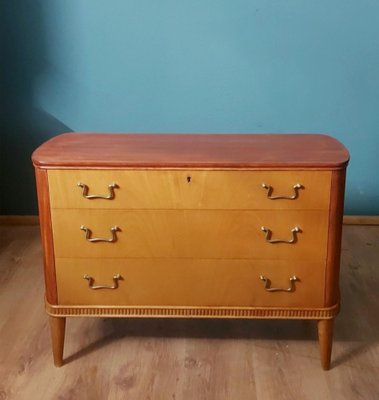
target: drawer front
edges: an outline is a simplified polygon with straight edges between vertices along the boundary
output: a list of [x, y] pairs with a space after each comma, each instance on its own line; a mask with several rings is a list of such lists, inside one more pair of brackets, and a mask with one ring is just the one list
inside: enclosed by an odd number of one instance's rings
[[[192, 171], [178, 170], [174, 171], [138, 170], [48, 170], [51, 208], [93, 208], [116, 209], [321, 209], [329, 208], [331, 171], [210, 171], [198, 170]], [[83, 194], [83, 189], [86, 196], [97, 196], [110, 197], [110, 199], [96, 198], [87, 199]], [[291, 197], [296, 195], [296, 199], [271, 199], [268, 197]], [[300, 184], [301, 188], [293, 190], [295, 184]], [[117, 184], [116, 188], [108, 188], [113, 184]]]
[[[230, 211], [162, 210], [72, 210], [56, 209], [52, 211], [53, 234], [56, 257], [89, 257], [93, 258], [102, 257], [145, 257], [149, 258], [170, 257], [201, 258], [280, 259], [321, 260], [326, 259], [328, 213], [324, 211]], [[267, 240], [290, 240], [297, 237], [296, 243], [271, 243]], [[88, 241], [94, 238], [108, 240], [117, 239], [113, 242]], [[271, 231], [271, 235], [261, 230], [263, 226]], [[295, 234], [290, 231], [300, 227], [301, 232]], [[118, 226], [118, 232], [111, 233], [111, 228]]]
[[[324, 262], [306, 262], [234, 260], [155, 259], [83, 259], [57, 259], [56, 267], [58, 294], [58, 302], [62, 305], [120, 305], [143, 306], [237, 306], [294, 307], [324, 307]], [[291, 286], [289, 278], [295, 275], [299, 279], [294, 284], [292, 292], [278, 291], [268, 292], [260, 275], [270, 278], [271, 288], [289, 289]], [[116, 274], [121, 276], [116, 289], [101, 288], [92, 290], [88, 285], [113, 286], [113, 278]]]

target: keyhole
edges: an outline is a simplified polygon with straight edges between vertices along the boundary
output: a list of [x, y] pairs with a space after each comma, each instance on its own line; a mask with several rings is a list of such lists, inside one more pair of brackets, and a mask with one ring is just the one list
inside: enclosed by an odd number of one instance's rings
[[191, 176], [187, 176], [187, 182], [190, 183], [191, 183]]

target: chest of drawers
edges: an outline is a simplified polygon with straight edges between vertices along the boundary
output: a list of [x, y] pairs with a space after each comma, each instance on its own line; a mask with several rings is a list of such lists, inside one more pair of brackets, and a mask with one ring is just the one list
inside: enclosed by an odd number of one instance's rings
[[66, 317], [82, 316], [101, 317], [170, 317], [312, 319], [318, 322], [322, 368], [328, 369], [330, 364], [333, 319], [339, 311], [339, 262], [345, 174], [349, 156], [345, 148], [337, 140], [325, 135], [275, 135], [103, 134], [73, 133], [58, 136], [45, 143], [32, 154], [36, 175], [44, 259], [46, 290], [46, 307], [50, 320], [55, 365], [62, 365], [65, 324]]

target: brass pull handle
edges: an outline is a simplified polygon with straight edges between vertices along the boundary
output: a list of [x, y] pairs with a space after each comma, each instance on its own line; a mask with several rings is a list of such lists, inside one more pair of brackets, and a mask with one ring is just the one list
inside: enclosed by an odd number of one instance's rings
[[300, 227], [296, 226], [295, 227], [291, 229], [292, 237], [292, 238], [288, 240], [276, 239], [271, 239], [272, 234], [271, 230], [263, 226], [262, 225], [261, 230], [266, 233], [265, 238], [266, 242], [271, 243], [283, 243], [292, 244], [297, 242], [297, 233], [301, 232], [301, 231]]
[[100, 199], [111, 200], [115, 198], [114, 188], [119, 188], [119, 187], [116, 183], [112, 183], [108, 186], [109, 194], [107, 195], [88, 195], [89, 189], [89, 188], [86, 184], [79, 182], [77, 184], [78, 187], [82, 188], [82, 196], [85, 198], [90, 200], [95, 199]]
[[90, 242], [106, 242], [110, 243], [118, 241], [117, 240], [117, 236], [116, 232], [119, 231], [121, 231], [119, 227], [118, 226], [114, 226], [110, 228], [110, 229], [112, 236], [112, 237], [108, 239], [106, 238], [92, 238], [92, 231], [88, 228], [85, 226], [83, 225], [79, 228], [86, 233], [85, 238], [85, 239]]
[[94, 279], [94, 278], [86, 274], [82, 278], [88, 280], [89, 288], [96, 290], [97, 289], [117, 289], [118, 287], [118, 281], [122, 278], [120, 274], [117, 274], [113, 276], [113, 282], [114, 282], [112, 286], [106, 285], [94, 285], [95, 280]]
[[292, 292], [296, 290], [295, 282], [300, 280], [296, 275], [292, 276], [289, 278], [290, 286], [289, 288], [272, 288], [270, 279], [266, 277], [263, 275], [261, 275], [260, 278], [261, 282], [262, 280], [264, 284], [264, 289], [269, 292], [276, 292], [281, 291], [288, 292]]
[[294, 192], [292, 196], [272, 196], [273, 188], [273, 187], [264, 183], [262, 183], [262, 187], [267, 190], [267, 198], [271, 200], [276, 200], [280, 199], [293, 200], [297, 199], [297, 198], [299, 194], [299, 189], [304, 188], [302, 184], [298, 183], [297, 183], [292, 187], [293, 191]]

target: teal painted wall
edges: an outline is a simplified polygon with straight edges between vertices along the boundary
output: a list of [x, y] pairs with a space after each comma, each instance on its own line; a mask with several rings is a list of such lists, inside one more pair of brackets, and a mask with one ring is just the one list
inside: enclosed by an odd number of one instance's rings
[[64, 131], [201, 132], [319, 132], [332, 134], [350, 149], [351, 157], [347, 183], [346, 214], [379, 214], [378, 152], [379, 143], [379, 0], [367, 0], [248, 0], [160, 0], [111, 0], [45, 0], [23, 1], [14, 0], [0, 4], [2, 116], [1, 163], [2, 213], [29, 214], [36, 212], [33, 173], [29, 159], [32, 149], [47, 138]]

